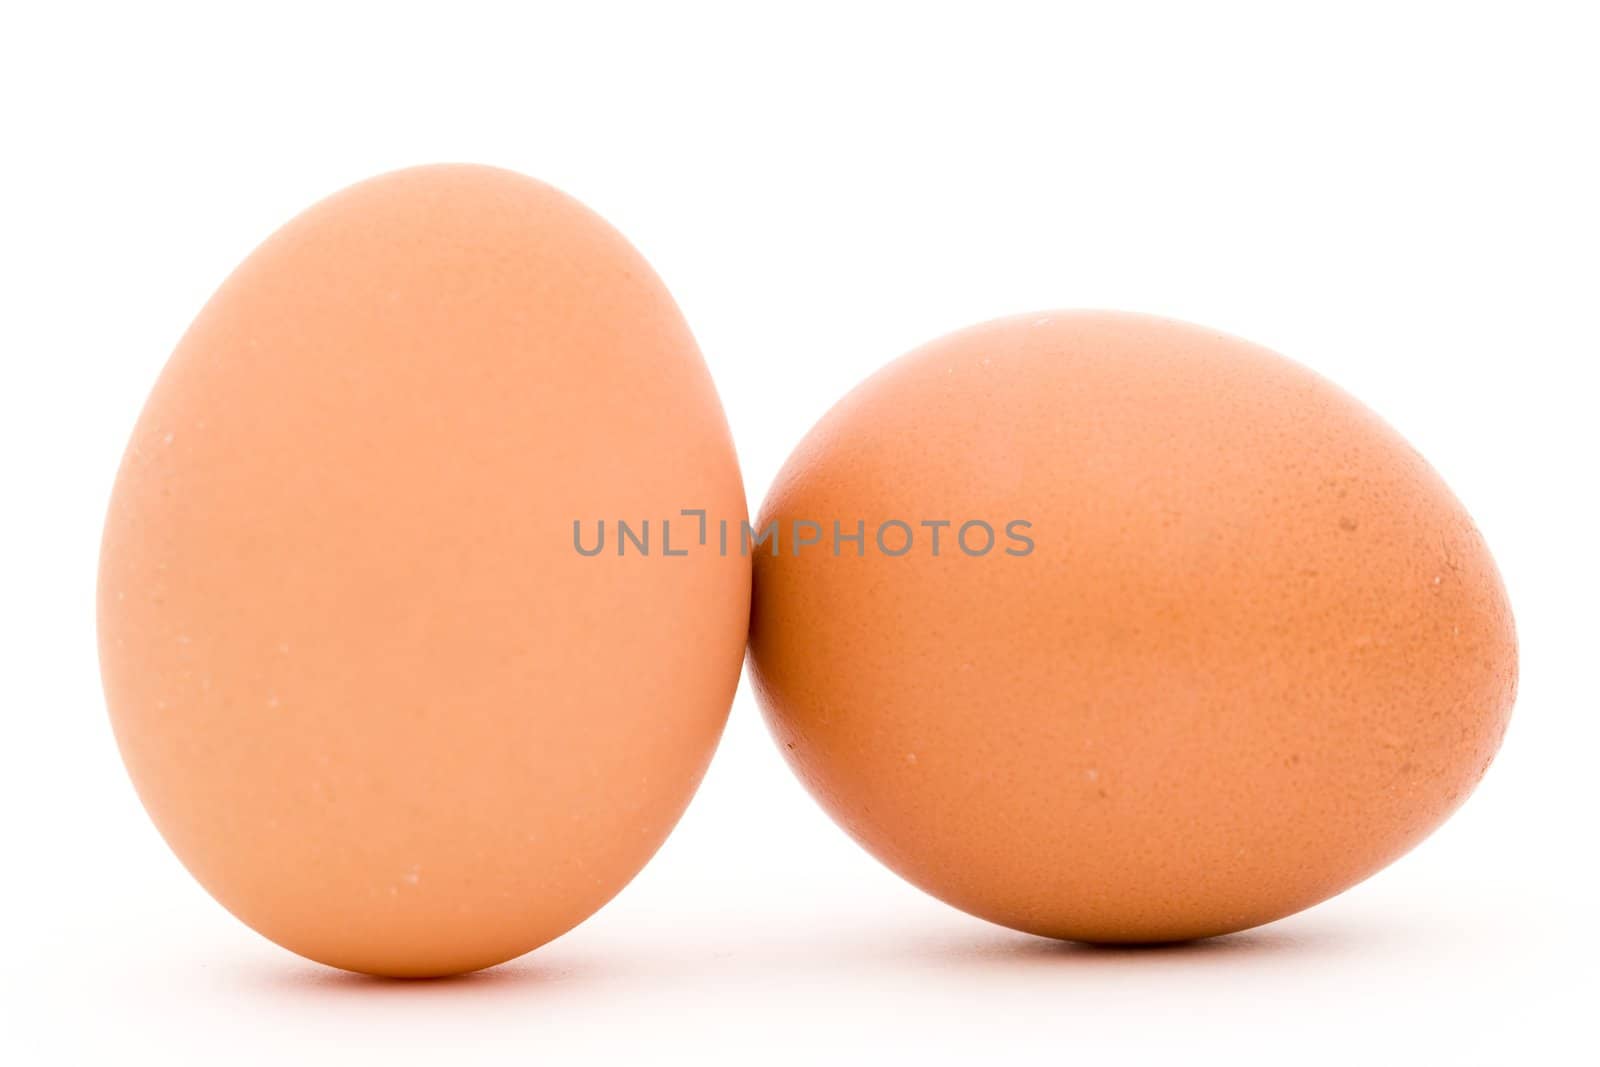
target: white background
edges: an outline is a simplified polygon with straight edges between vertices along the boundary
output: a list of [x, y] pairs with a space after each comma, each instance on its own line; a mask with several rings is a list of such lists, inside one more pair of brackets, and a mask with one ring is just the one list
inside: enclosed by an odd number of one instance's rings
[[[1595, 363], [1600, 354], [1600, 38], [1591, 4], [808, 4], [505, 5], [6, 5], [0, 20], [0, 306], [4, 722], [0, 870], [0, 1061], [105, 1062], [709, 1062], [1209, 1062], [1595, 1062], [1596, 958], [1597, 557]], [[674, 291], [700, 340], [730, 416], [754, 508], [788, 450], [836, 397], [884, 361], [947, 330], [1002, 314], [1069, 306], [1119, 307], [1185, 317], [1263, 342], [1327, 374], [1384, 414], [1433, 461], [1477, 518], [1506, 575], [1523, 641], [1523, 690], [1502, 755], [1466, 808], [1415, 853], [1343, 897], [1261, 930], [1184, 948], [1123, 951], [1057, 945], [987, 925], [919, 895], [859, 851], [815, 807], [777, 757], [746, 689], [704, 787], [657, 860], [594, 920], [522, 961], [457, 981], [393, 984], [343, 975], [294, 958], [238, 925], [185, 876], [145, 818], [119, 764], [101, 702], [94, 653], [92, 588], [101, 514], [126, 435], [167, 353], [212, 289], [271, 230], [324, 194], [384, 169], [441, 159], [489, 162], [535, 174], [583, 199], [631, 236]]]

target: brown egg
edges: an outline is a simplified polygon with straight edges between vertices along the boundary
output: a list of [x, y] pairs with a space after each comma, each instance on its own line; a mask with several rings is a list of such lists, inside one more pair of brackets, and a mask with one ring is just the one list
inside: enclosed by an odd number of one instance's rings
[[[704, 551], [663, 559], [664, 521], [680, 546], [694, 535], [684, 507], [743, 518], [743, 491], [726, 422], [695, 343], [662, 283], [624, 238], [579, 204], [537, 181], [491, 168], [440, 165], [387, 174], [325, 199], [272, 236], [222, 285], [178, 346], [142, 412], [117, 480], [104, 536], [99, 595], [102, 672], [118, 742], [143, 802], [176, 854], [221, 904], [280, 945], [334, 966], [389, 975], [434, 975], [475, 969], [514, 957], [568, 930], [618, 892], [659, 846], [694, 791], [722, 729], [741, 665], [748, 616], [749, 560]], [[574, 549], [619, 519], [654, 529], [654, 552], [587, 556]]]
[[1518, 670], [1511, 612], [1491, 557], [1465, 511], [1417, 452], [1362, 405], [1304, 368], [1248, 343], [1191, 325], [1119, 313], [1052, 313], [991, 322], [933, 342], [884, 368], [840, 402], [796, 449], [769, 494], [757, 529], [777, 523], [778, 550], [757, 555], [750, 655], [759, 697], [782, 750], [818, 800], [851, 835], [904, 878], [961, 909], [1022, 931], [1088, 941], [1165, 941], [1228, 933], [1285, 916], [1344, 890], [1408, 851], [1465, 799], [1487, 767], [1506, 727]]

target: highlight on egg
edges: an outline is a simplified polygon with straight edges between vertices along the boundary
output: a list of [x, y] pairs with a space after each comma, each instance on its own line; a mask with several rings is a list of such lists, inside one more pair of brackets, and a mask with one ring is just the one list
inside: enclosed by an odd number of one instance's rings
[[589, 515], [674, 515], [687, 505], [743, 521], [745, 499], [729, 430], [704, 362], [672, 298], [641, 255], [597, 215], [545, 184], [499, 168], [451, 165], [413, 168], [368, 180], [318, 203], [267, 239], [223, 283], [181, 340], [143, 408], [116, 481], [103, 538], [98, 601], [102, 673], [116, 739], [141, 800], [174, 852], [218, 902], [279, 945], [333, 966], [383, 975], [432, 976], [482, 968], [522, 954], [573, 927], [619, 891], [659, 846], [690, 798], [718, 741], [741, 669], [748, 617], [749, 557], [702, 552], [671, 561], [572, 552], [571, 522]]
[[[1305, 368], [1255, 345], [1197, 326], [1128, 313], [1048, 312], [992, 322], [945, 336], [889, 364], [838, 403], [796, 448], [769, 492], [755, 527], [819, 532], [817, 542], [756, 554], [749, 660], [758, 698], [781, 751], [821, 805], [858, 842], [913, 884], [973, 915], [1049, 937], [1100, 942], [1160, 942], [1230, 933], [1294, 913], [1346, 889], [1407, 852], [1461, 804], [1486, 770], [1507, 725], [1517, 681], [1517, 648], [1507, 596], [1485, 543], [1460, 503], [1412, 447], [1360, 403]], [[1024, 521], [1029, 552], [964, 552], [950, 527], [978, 520], [994, 531]], [[892, 554], [836, 535], [895, 524]]]

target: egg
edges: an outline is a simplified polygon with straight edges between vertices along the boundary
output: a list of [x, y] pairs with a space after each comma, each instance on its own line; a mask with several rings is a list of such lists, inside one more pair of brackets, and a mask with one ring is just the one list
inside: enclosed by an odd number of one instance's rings
[[1508, 599], [1482, 536], [1441, 479], [1403, 439], [1360, 403], [1305, 368], [1252, 344], [1197, 326], [1130, 314], [1050, 312], [991, 322], [937, 340], [888, 365], [844, 398], [802, 441], [778, 476], [755, 525], [771, 539], [756, 556], [750, 663], [766, 720], [797, 775], [847, 833], [905, 879], [964, 911], [1025, 932], [1091, 942], [1160, 942], [1218, 935], [1265, 923], [1320, 902], [1374, 873], [1418, 843], [1468, 797], [1502, 741], [1516, 686], [1517, 651]]
[[[619, 891], [658, 848], [691, 797], [720, 736], [741, 668], [748, 616], [749, 559], [687, 548], [698, 522], [685, 509], [744, 518], [743, 489], [727, 425], [705, 364], [672, 298], [641, 256], [606, 222], [550, 186], [505, 170], [456, 164], [409, 169], [365, 181], [317, 204], [272, 235], [224, 281], [177, 346], [139, 417], [114, 487], [104, 533], [98, 592], [101, 668], [115, 736], [141, 801], [179, 860], [223, 906], [266, 937], [315, 961], [375, 975], [424, 976], [470, 971], [520, 955], [573, 927]], [[632, 536], [615, 552], [618, 521]]]

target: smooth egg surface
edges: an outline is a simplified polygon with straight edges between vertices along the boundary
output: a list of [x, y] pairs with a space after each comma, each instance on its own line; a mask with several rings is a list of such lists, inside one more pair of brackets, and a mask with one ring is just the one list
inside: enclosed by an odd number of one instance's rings
[[[434, 976], [485, 967], [524, 953], [571, 928], [611, 898], [656, 851], [690, 798], [718, 741], [739, 675], [748, 619], [749, 560], [707, 551], [663, 559], [661, 524], [687, 507], [743, 519], [744, 498], [733, 446], [710, 376], [675, 304], [643, 258], [603, 220], [553, 188], [502, 169], [447, 164], [385, 174], [327, 198], [277, 231], [226, 280], [181, 340], [143, 409], [116, 482], [103, 541], [99, 588], [101, 667], [116, 737], [143, 804], [180, 860], [223, 905], [259, 932], [302, 955], [342, 968], [385, 975]], [[655, 552], [580, 554], [574, 533], [623, 519], [653, 527]]]
[[1260, 347], [1196, 326], [1130, 314], [1049, 312], [993, 322], [942, 338], [889, 365], [843, 399], [801, 443], [776, 480], [756, 525], [784, 540], [756, 555], [750, 658], [759, 700], [784, 754], [818, 800], [855, 839], [909, 881], [978, 917], [1055, 938], [1115, 942], [1171, 941], [1228, 933], [1288, 915], [1350, 887], [1413, 847], [1465, 799], [1489, 764], [1508, 722], [1518, 671], [1512, 616], [1494, 563], [1470, 517], [1427, 463], [1376, 415], [1317, 375]]

